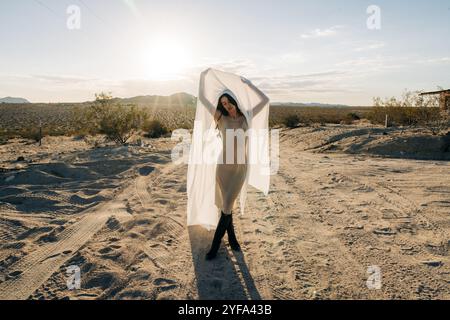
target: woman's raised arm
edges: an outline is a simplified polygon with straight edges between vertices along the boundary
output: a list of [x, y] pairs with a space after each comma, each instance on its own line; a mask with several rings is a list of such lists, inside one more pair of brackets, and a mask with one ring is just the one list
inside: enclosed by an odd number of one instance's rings
[[269, 101], [270, 101], [268, 97], [260, 90], [249, 80], [243, 77], [241, 77], [241, 80], [245, 83], [256, 92], [261, 101], [255, 106], [253, 107], [252, 111], [253, 115], [254, 115], [258, 114]]
[[205, 80], [205, 76], [209, 69], [207, 69], [201, 73], [200, 79], [199, 92], [199, 97], [198, 97], [205, 107], [206, 107], [213, 117], [215, 116], [216, 111], [216, 107], [204, 96]]

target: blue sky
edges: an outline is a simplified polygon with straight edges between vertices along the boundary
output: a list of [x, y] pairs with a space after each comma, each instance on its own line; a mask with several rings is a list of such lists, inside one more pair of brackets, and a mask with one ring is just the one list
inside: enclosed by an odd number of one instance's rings
[[[439, 86], [450, 88], [450, 1], [380, 1], [348, 0], [344, 1], [262, 0], [195, 1], [109, 0], [5, 0], [0, 2], [0, 96], [20, 96], [35, 102], [71, 102], [91, 100], [95, 92], [107, 91], [121, 97], [151, 94], [169, 94], [181, 91], [197, 94], [199, 72], [209, 66], [242, 74], [262, 88], [273, 101], [340, 103], [355, 105], [370, 105], [373, 96], [400, 96], [404, 90], [432, 90]], [[381, 10], [380, 30], [372, 30], [367, 27], [367, 7], [376, 4]], [[67, 26], [67, 19], [74, 17], [66, 11], [71, 4], [80, 8], [80, 29], [71, 30]]]

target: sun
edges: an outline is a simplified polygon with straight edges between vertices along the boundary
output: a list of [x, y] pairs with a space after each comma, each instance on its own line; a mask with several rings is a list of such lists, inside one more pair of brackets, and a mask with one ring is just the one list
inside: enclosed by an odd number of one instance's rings
[[143, 51], [143, 59], [146, 79], [155, 80], [170, 80], [178, 78], [188, 65], [189, 60], [189, 52], [182, 42], [181, 42], [169, 37], [159, 37], [147, 43]]

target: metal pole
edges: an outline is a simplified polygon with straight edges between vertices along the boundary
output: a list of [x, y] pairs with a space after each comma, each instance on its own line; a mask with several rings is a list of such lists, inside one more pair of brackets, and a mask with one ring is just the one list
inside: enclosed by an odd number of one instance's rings
[[43, 145], [42, 144], [42, 122], [40, 118], [39, 120], [39, 146]]

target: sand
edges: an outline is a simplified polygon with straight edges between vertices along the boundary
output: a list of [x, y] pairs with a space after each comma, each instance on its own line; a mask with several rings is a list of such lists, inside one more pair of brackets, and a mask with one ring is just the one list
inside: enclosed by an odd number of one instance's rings
[[[23, 140], [14, 140], [0, 146], [1, 171], [0, 176], [0, 299], [450, 299], [450, 155], [445, 138], [425, 134], [419, 130], [409, 130], [374, 128], [362, 123], [354, 126], [324, 126], [283, 129], [281, 133], [279, 173], [272, 177], [270, 195], [265, 197], [253, 188], [249, 189], [246, 214], [235, 218], [237, 236], [243, 249], [242, 253], [233, 253], [224, 239], [217, 259], [211, 262], [203, 260], [214, 234], [199, 227], [186, 228], [186, 165], [172, 164], [170, 154], [174, 142], [167, 138], [152, 140], [144, 139], [145, 144], [119, 147], [65, 137], [45, 138], [41, 147]], [[69, 276], [66, 272], [70, 266], [80, 268], [80, 289], [69, 290], [67, 283]], [[368, 288], [367, 281], [374, 267], [381, 271], [381, 289]], [[15, 161], [22, 155], [25, 161]]]

